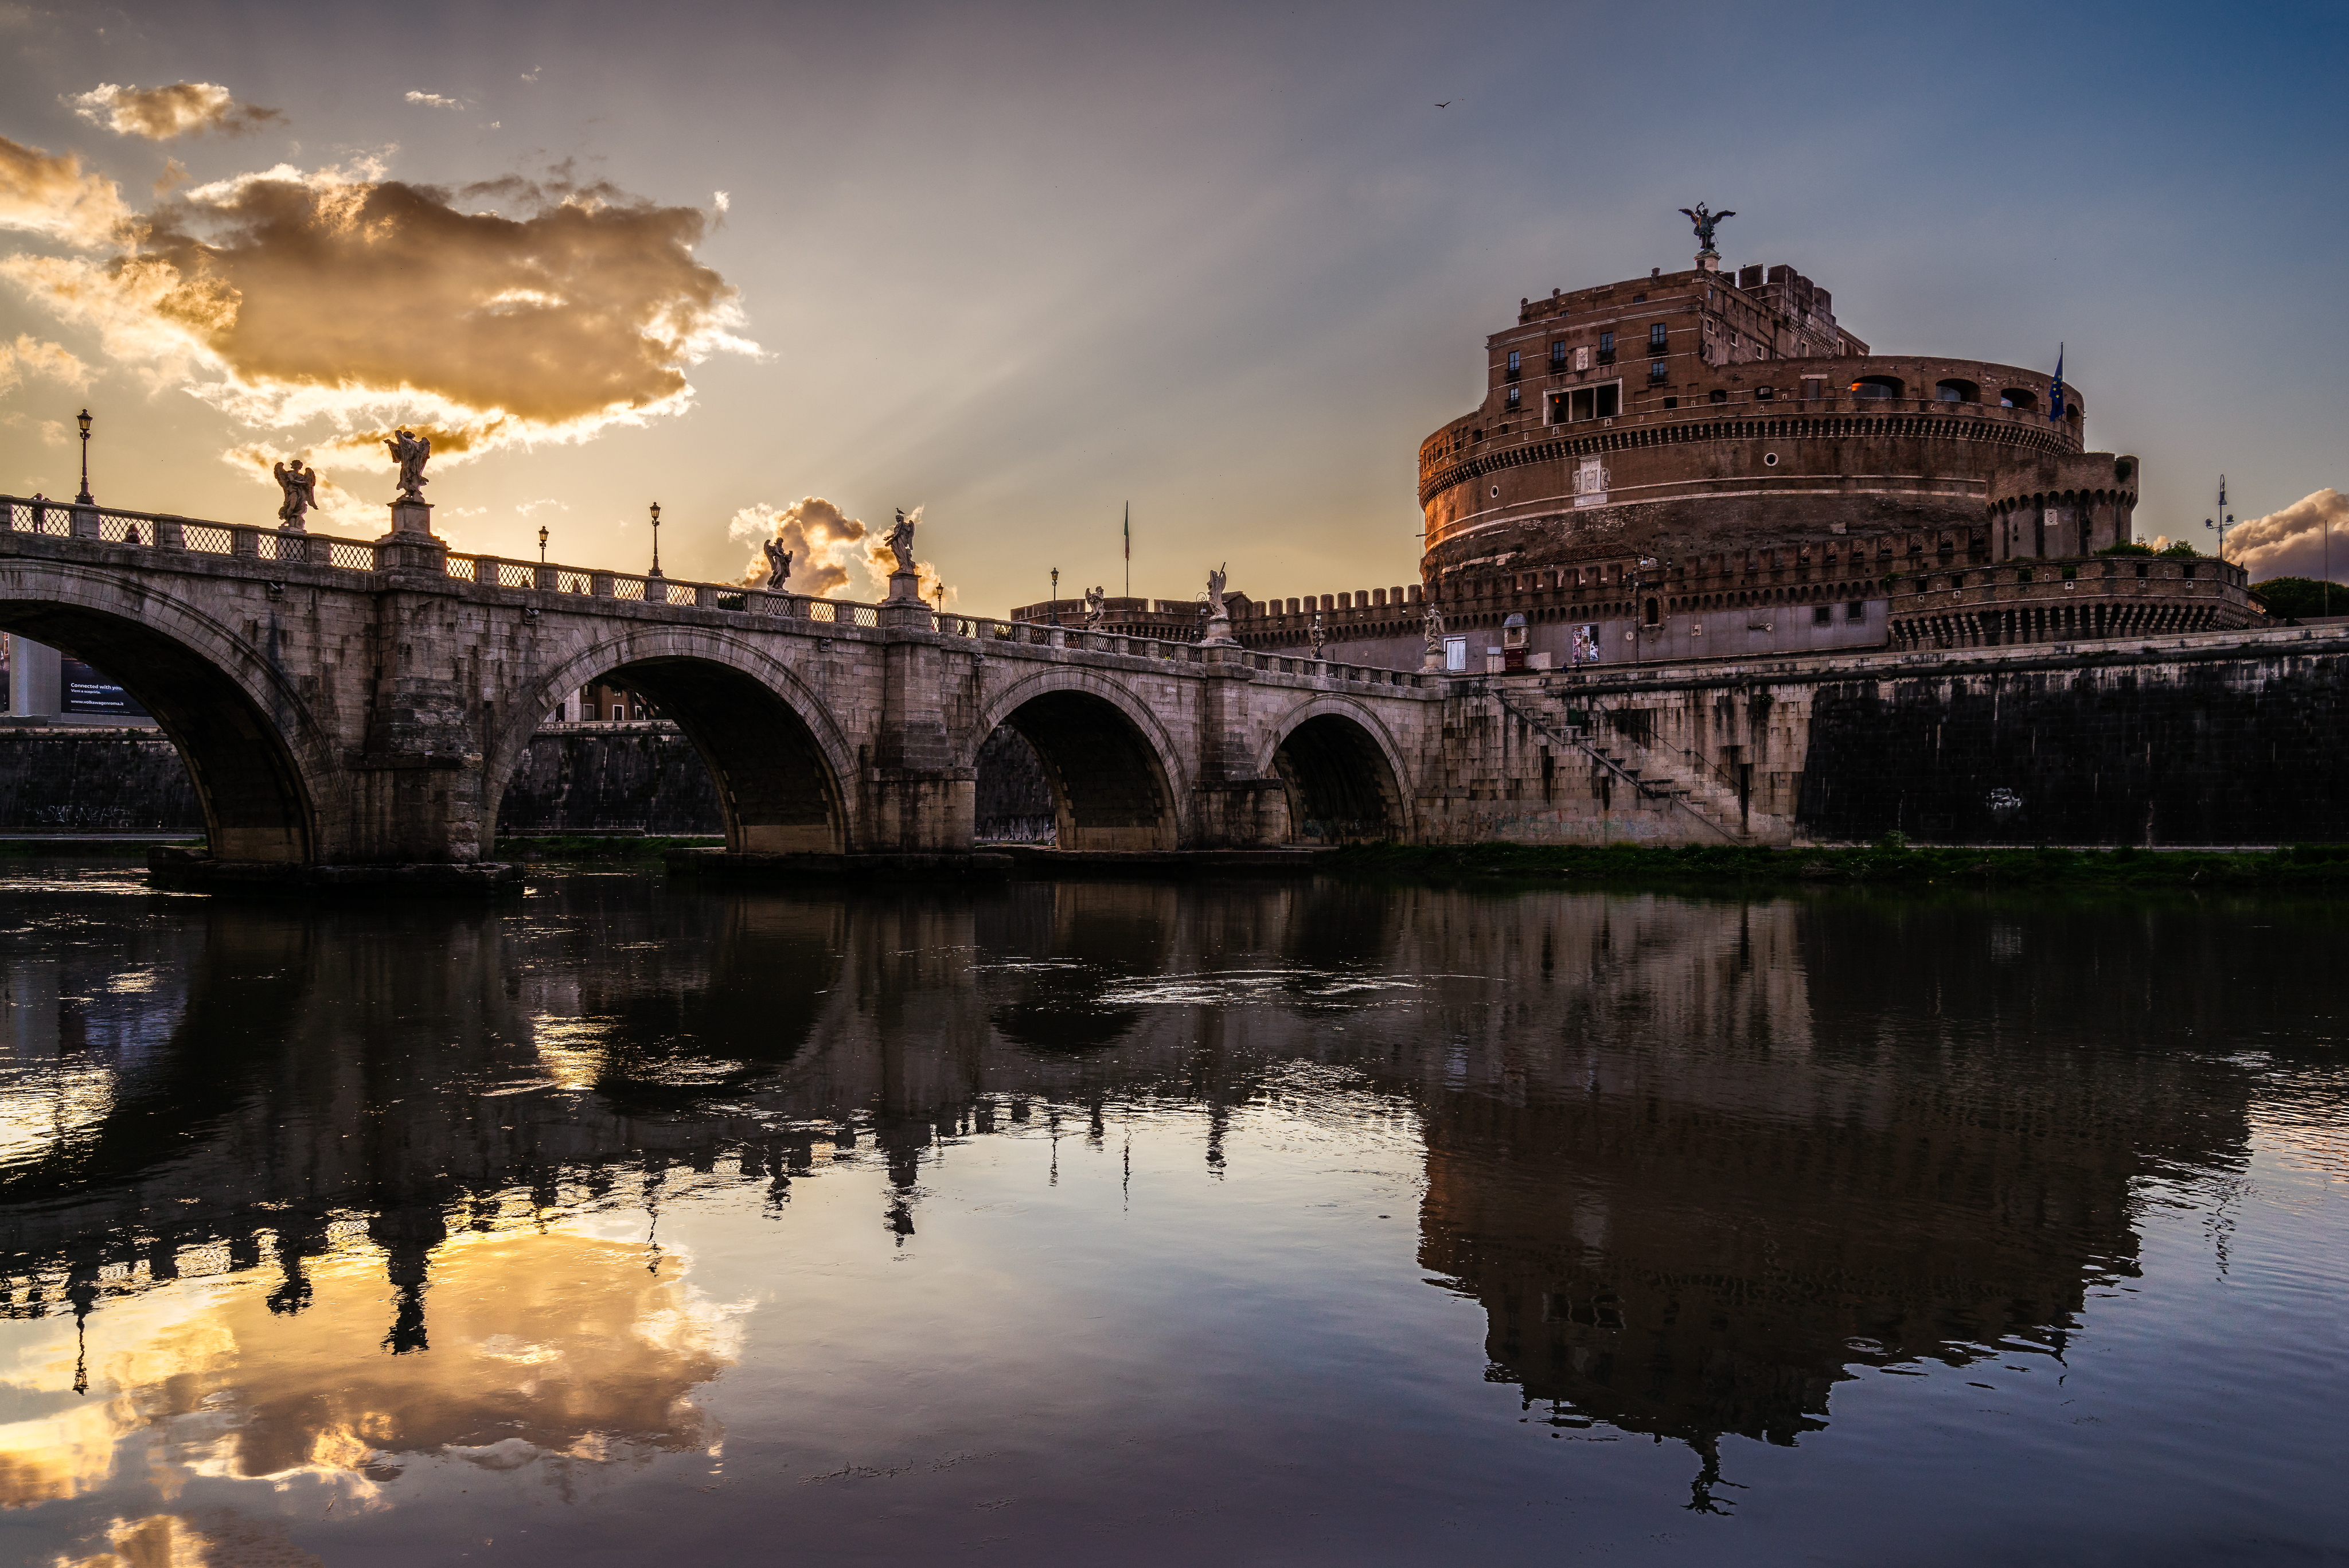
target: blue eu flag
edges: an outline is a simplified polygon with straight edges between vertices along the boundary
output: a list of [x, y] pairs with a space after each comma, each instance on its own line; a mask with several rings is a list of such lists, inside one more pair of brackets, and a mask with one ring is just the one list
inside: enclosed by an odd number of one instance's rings
[[2064, 347], [2060, 343], [2058, 362], [2049, 388], [2049, 401], [2051, 419], [2060, 423], [2064, 416], [2064, 404], [2063, 374]]

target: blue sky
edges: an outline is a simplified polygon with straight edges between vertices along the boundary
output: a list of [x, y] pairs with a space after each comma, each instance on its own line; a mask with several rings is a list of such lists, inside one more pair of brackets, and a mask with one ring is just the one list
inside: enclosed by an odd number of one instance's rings
[[[734, 293], [678, 363], [690, 398], [636, 385], [635, 420], [520, 422], [432, 474], [441, 529], [458, 546], [524, 556], [545, 524], [560, 560], [641, 566], [647, 501], [663, 504], [663, 562], [674, 576], [737, 576], [749, 547], [728, 525], [742, 510], [822, 496], [870, 523], [924, 505], [923, 550], [969, 609], [991, 610], [1099, 580], [1118, 587], [1118, 511], [1133, 504], [1136, 591], [1187, 597], [1217, 560], [1257, 596], [1392, 585], [1416, 577], [1415, 446], [1480, 394], [1483, 337], [1511, 321], [1518, 297], [1686, 264], [1685, 204], [1726, 206], [1725, 262], [1788, 262], [1834, 291], [1838, 316], [1876, 347], [2052, 366], [2059, 339], [2088, 402], [2090, 442], [2144, 459], [2140, 531], [2196, 538], [2221, 470], [2241, 517], [2341, 484], [2341, 401], [2344, 18], [2341, 8], [1780, 6], [1299, 6], [403, 7], [171, 5], [118, 9], [0, 5], [0, 136], [112, 182], [135, 216], [173, 158], [182, 195], [275, 167], [450, 190], [516, 175], [697, 215], [690, 256]], [[0, 390], [0, 490], [71, 493], [73, 455], [58, 424], [86, 401], [100, 419], [96, 489], [116, 504], [268, 522], [277, 493], [246, 452], [317, 452], [362, 533], [389, 475], [331, 451], [338, 419], [362, 431], [399, 412], [382, 387], [338, 410], [268, 387], [269, 352], [229, 368], [172, 361], [60, 306], [22, 266], [0, 278], [0, 340], [24, 349]], [[76, 112], [77, 94], [208, 82], [283, 116], [249, 133], [148, 140]], [[551, 406], [595, 377], [567, 337], [543, 358]], [[0, 254], [105, 260], [19, 223]], [[446, 345], [423, 308], [402, 320], [419, 364]], [[46, 344], [74, 356], [88, 379], [58, 374]], [[287, 312], [314, 348], [324, 316]], [[509, 199], [450, 196], [452, 213]]]

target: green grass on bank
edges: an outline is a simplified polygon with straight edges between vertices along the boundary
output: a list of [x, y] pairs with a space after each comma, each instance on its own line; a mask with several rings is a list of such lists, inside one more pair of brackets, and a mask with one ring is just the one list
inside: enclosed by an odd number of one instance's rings
[[1342, 875], [1437, 879], [1500, 878], [1599, 882], [1821, 883], [1900, 885], [2227, 888], [2276, 887], [2349, 888], [2349, 845], [2292, 846], [2271, 852], [2236, 853], [2187, 850], [1913, 847], [1895, 838], [1860, 847], [1781, 849], [1746, 846], [1535, 846], [1493, 843], [1456, 846], [1358, 846], [1330, 852], [1317, 860], [1317, 869]]

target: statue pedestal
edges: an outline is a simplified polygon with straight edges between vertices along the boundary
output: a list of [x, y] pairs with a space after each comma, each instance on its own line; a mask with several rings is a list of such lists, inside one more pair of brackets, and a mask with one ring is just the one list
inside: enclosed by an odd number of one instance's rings
[[880, 612], [879, 620], [882, 627], [926, 630], [931, 628], [930, 608], [921, 596], [918, 572], [899, 570], [890, 575], [886, 595]]
[[446, 572], [447, 545], [430, 531], [430, 504], [405, 495], [390, 504], [392, 530], [375, 543], [378, 569], [426, 571], [438, 575]]
[[1444, 652], [1439, 649], [1431, 649], [1424, 651], [1422, 668], [1423, 673], [1442, 673], [1445, 667]]
[[1230, 621], [1227, 615], [1212, 615], [1206, 625], [1206, 628], [1202, 639], [1202, 646], [1236, 646], [1237, 640], [1232, 634]]

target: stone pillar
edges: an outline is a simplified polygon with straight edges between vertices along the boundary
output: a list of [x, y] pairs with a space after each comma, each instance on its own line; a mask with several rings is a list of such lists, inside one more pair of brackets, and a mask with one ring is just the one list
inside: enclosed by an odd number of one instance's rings
[[379, 570], [404, 570], [426, 572], [435, 576], [446, 576], [447, 545], [431, 532], [429, 504], [419, 500], [404, 497], [390, 503], [391, 530], [377, 541], [377, 564]]
[[1200, 747], [1195, 772], [1199, 792], [1195, 818], [1200, 843], [1184, 847], [1255, 847], [1282, 843], [1288, 833], [1285, 788], [1278, 778], [1257, 777], [1249, 684], [1254, 679], [1245, 653], [1226, 634], [1224, 643], [1203, 642], [1200, 655], [1207, 676], [1202, 693], [1198, 732]]
[[889, 639], [882, 649], [882, 715], [866, 778], [870, 842], [858, 847], [875, 852], [915, 853], [965, 852], [970, 848], [975, 815], [975, 767], [959, 765], [947, 722], [947, 670], [964, 657], [947, 650], [917, 596], [898, 593], [899, 578], [918, 589], [912, 573], [894, 574], [890, 597], [882, 608], [882, 625]]
[[54, 719], [61, 711], [61, 666], [59, 651], [16, 634], [9, 634], [9, 717], [21, 720]]
[[71, 509], [70, 536], [77, 538], [96, 540], [101, 537], [100, 514], [95, 507], [78, 504]]

